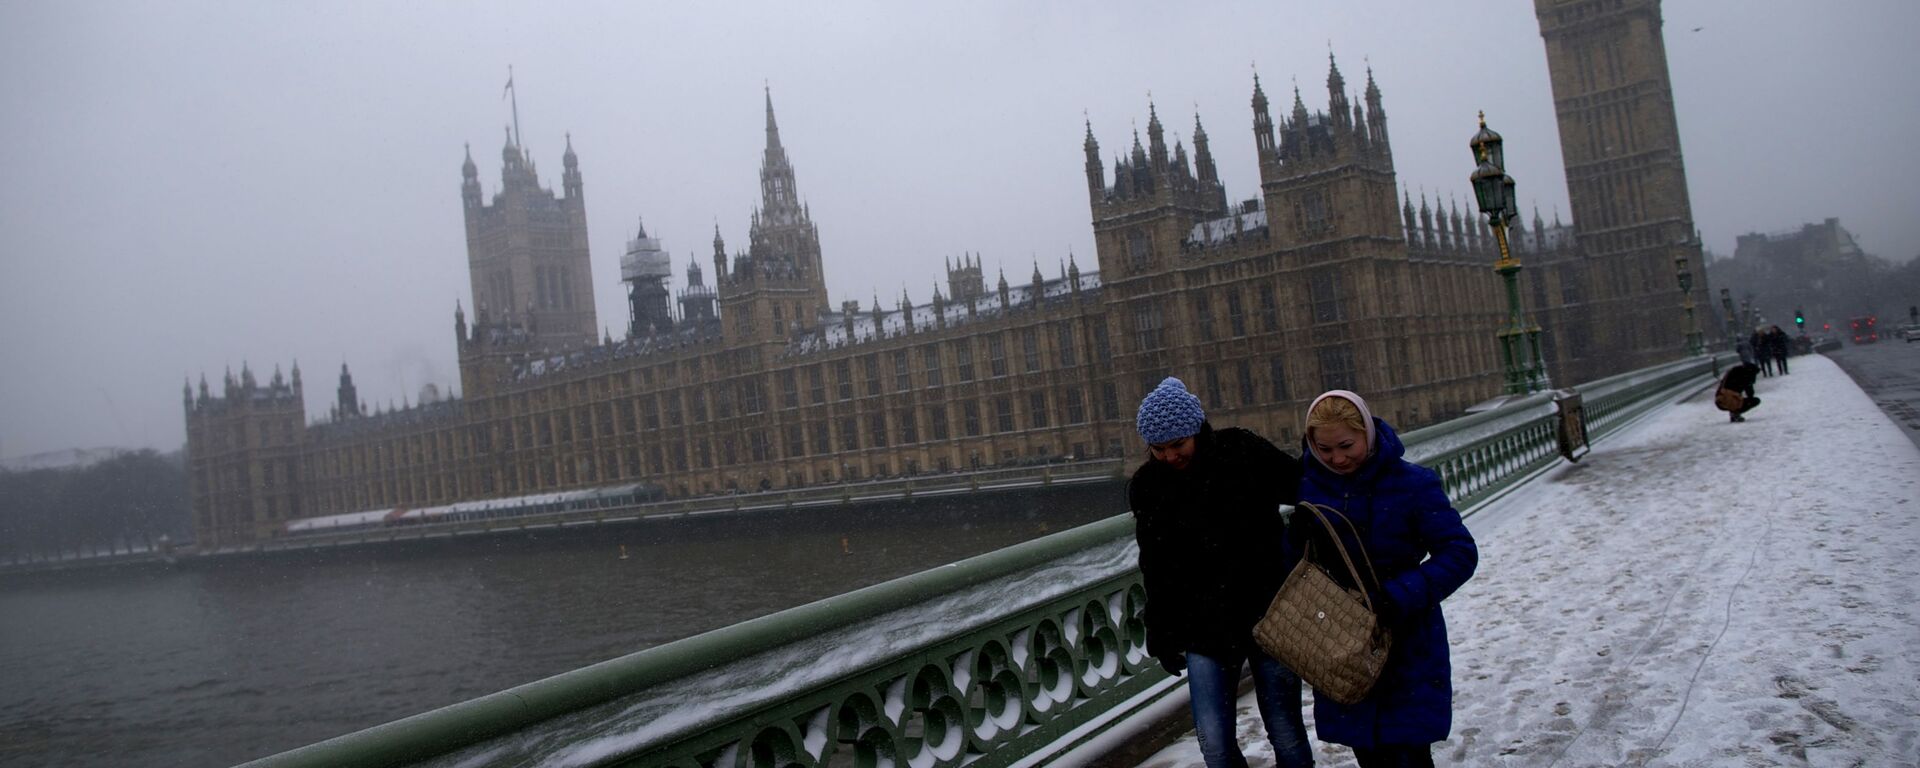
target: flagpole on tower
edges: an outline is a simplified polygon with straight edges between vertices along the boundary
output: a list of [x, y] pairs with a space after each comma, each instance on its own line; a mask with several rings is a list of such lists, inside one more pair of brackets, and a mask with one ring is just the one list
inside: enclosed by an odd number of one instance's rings
[[509, 78], [506, 84], [505, 91], [511, 98], [515, 146], [524, 147], [519, 125], [517, 106], [517, 91], [514, 84], [512, 64], [509, 64]]

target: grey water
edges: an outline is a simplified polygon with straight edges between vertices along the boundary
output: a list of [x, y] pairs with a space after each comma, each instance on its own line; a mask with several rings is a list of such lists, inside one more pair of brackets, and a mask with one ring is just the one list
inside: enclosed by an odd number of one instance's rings
[[272, 754], [1028, 540], [1125, 511], [1117, 487], [1104, 485], [977, 498], [885, 504], [807, 513], [574, 529], [131, 567], [0, 577], [0, 766], [222, 766]]

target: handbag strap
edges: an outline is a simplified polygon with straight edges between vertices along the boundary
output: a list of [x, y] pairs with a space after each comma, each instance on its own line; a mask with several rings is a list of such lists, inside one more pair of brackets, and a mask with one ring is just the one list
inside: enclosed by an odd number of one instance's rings
[[[1312, 512], [1328, 532], [1329, 536], [1344, 562], [1356, 585], [1362, 585], [1361, 592], [1370, 612], [1376, 612], [1371, 599], [1371, 592], [1365, 588], [1361, 581], [1361, 574], [1350, 557], [1344, 543], [1327, 516], [1330, 513], [1341, 520], [1353, 534], [1356, 545], [1367, 568], [1367, 576], [1370, 577], [1375, 591], [1382, 588], [1364, 545], [1360, 540], [1357, 530], [1345, 515], [1331, 508], [1302, 501], [1295, 506]], [[1312, 540], [1308, 538], [1305, 557], [1310, 557]]]

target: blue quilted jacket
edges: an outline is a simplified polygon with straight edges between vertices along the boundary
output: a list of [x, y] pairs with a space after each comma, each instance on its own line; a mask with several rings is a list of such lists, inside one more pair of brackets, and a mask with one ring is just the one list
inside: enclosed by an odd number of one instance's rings
[[[1366, 699], [1347, 706], [1315, 696], [1315, 727], [1321, 740], [1357, 747], [1428, 744], [1446, 739], [1451, 731], [1451, 673], [1446, 629], [1440, 603], [1470, 578], [1479, 559], [1475, 542], [1450, 502], [1436, 472], [1403, 460], [1405, 448], [1393, 428], [1375, 417], [1377, 451], [1353, 475], [1341, 476], [1324, 467], [1303, 444], [1302, 500], [1339, 510], [1355, 525], [1381, 583], [1374, 593], [1376, 606], [1393, 631], [1394, 641], [1386, 669]], [[1343, 578], [1345, 569], [1317, 521], [1304, 513], [1296, 513], [1289, 526], [1289, 545], [1296, 556], [1309, 537], [1322, 541], [1313, 547], [1315, 559]], [[1360, 566], [1353, 535], [1335, 519], [1343, 540]]]

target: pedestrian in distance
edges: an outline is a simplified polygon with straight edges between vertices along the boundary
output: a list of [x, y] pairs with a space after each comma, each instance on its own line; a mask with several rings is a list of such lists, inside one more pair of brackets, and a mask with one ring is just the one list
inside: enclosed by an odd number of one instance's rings
[[1765, 326], [1757, 326], [1749, 338], [1749, 342], [1762, 375], [1772, 376], [1772, 357], [1767, 338]]
[[1736, 351], [1742, 364], [1753, 365], [1757, 365], [1757, 351], [1754, 347], [1752, 340], [1746, 337], [1737, 338], [1736, 345]]
[[1724, 374], [1716, 394], [1716, 406], [1730, 413], [1730, 423], [1745, 422], [1744, 414], [1760, 404], [1761, 400], [1754, 395], [1754, 383], [1760, 372], [1759, 367], [1743, 361], [1741, 364], [1733, 366]]
[[1167, 377], [1142, 400], [1137, 416], [1137, 429], [1149, 448], [1149, 458], [1136, 471], [1128, 485], [1129, 507], [1135, 519], [1140, 568], [1147, 596], [1144, 613], [1148, 652], [1170, 674], [1187, 673], [1192, 717], [1207, 768], [1248, 765], [1237, 740], [1236, 703], [1242, 670], [1251, 665], [1255, 695], [1267, 735], [1280, 768], [1311, 766], [1314, 761], [1304, 725], [1299, 676], [1258, 648], [1251, 633], [1292, 566], [1285, 558], [1285, 522], [1278, 508], [1298, 501], [1301, 463], [1252, 431], [1236, 428], [1214, 429], [1206, 420], [1201, 403], [1177, 378]]
[[1769, 332], [1770, 348], [1774, 358], [1774, 367], [1780, 375], [1789, 375], [1788, 360], [1790, 345], [1788, 336], [1780, 326], [1774, 325]]
[[[1301, 500], [1334, 509], [1352, 523], [1352, 528], [1335, 523], [1344, 546], [1358, 562], [1362, 548], [1379, 583], [1365, 585], [1379, 618], [1393, 636], [1386, 664], [1372, 690], [1361, 701], [1347, 706], [1318, 695], [1314, 697], [1315, 725], [1320, 740], [1351, 746], [1361, 768], [1432, 766], [1431, 743], [1446, 739], [1451, 731], [1452, 685], [1447, 633], [1440, 603], [1470, 579], [1478, 564], [1477, 546], [1434, 471], [1406, 461], [1402, 442], [1390, 424], [1372, 415], [1359, 394], [1336, 389], [1316, 397], [1307, 412]], [[1312, 540], [1315, 556], [1336, 551], [1325, 527], [1296, 518], [1290, 526], [1289, 557], [1295, 557]], [[1321, 562], [1338, 582], [1350, 580], [1343, 566]]]

